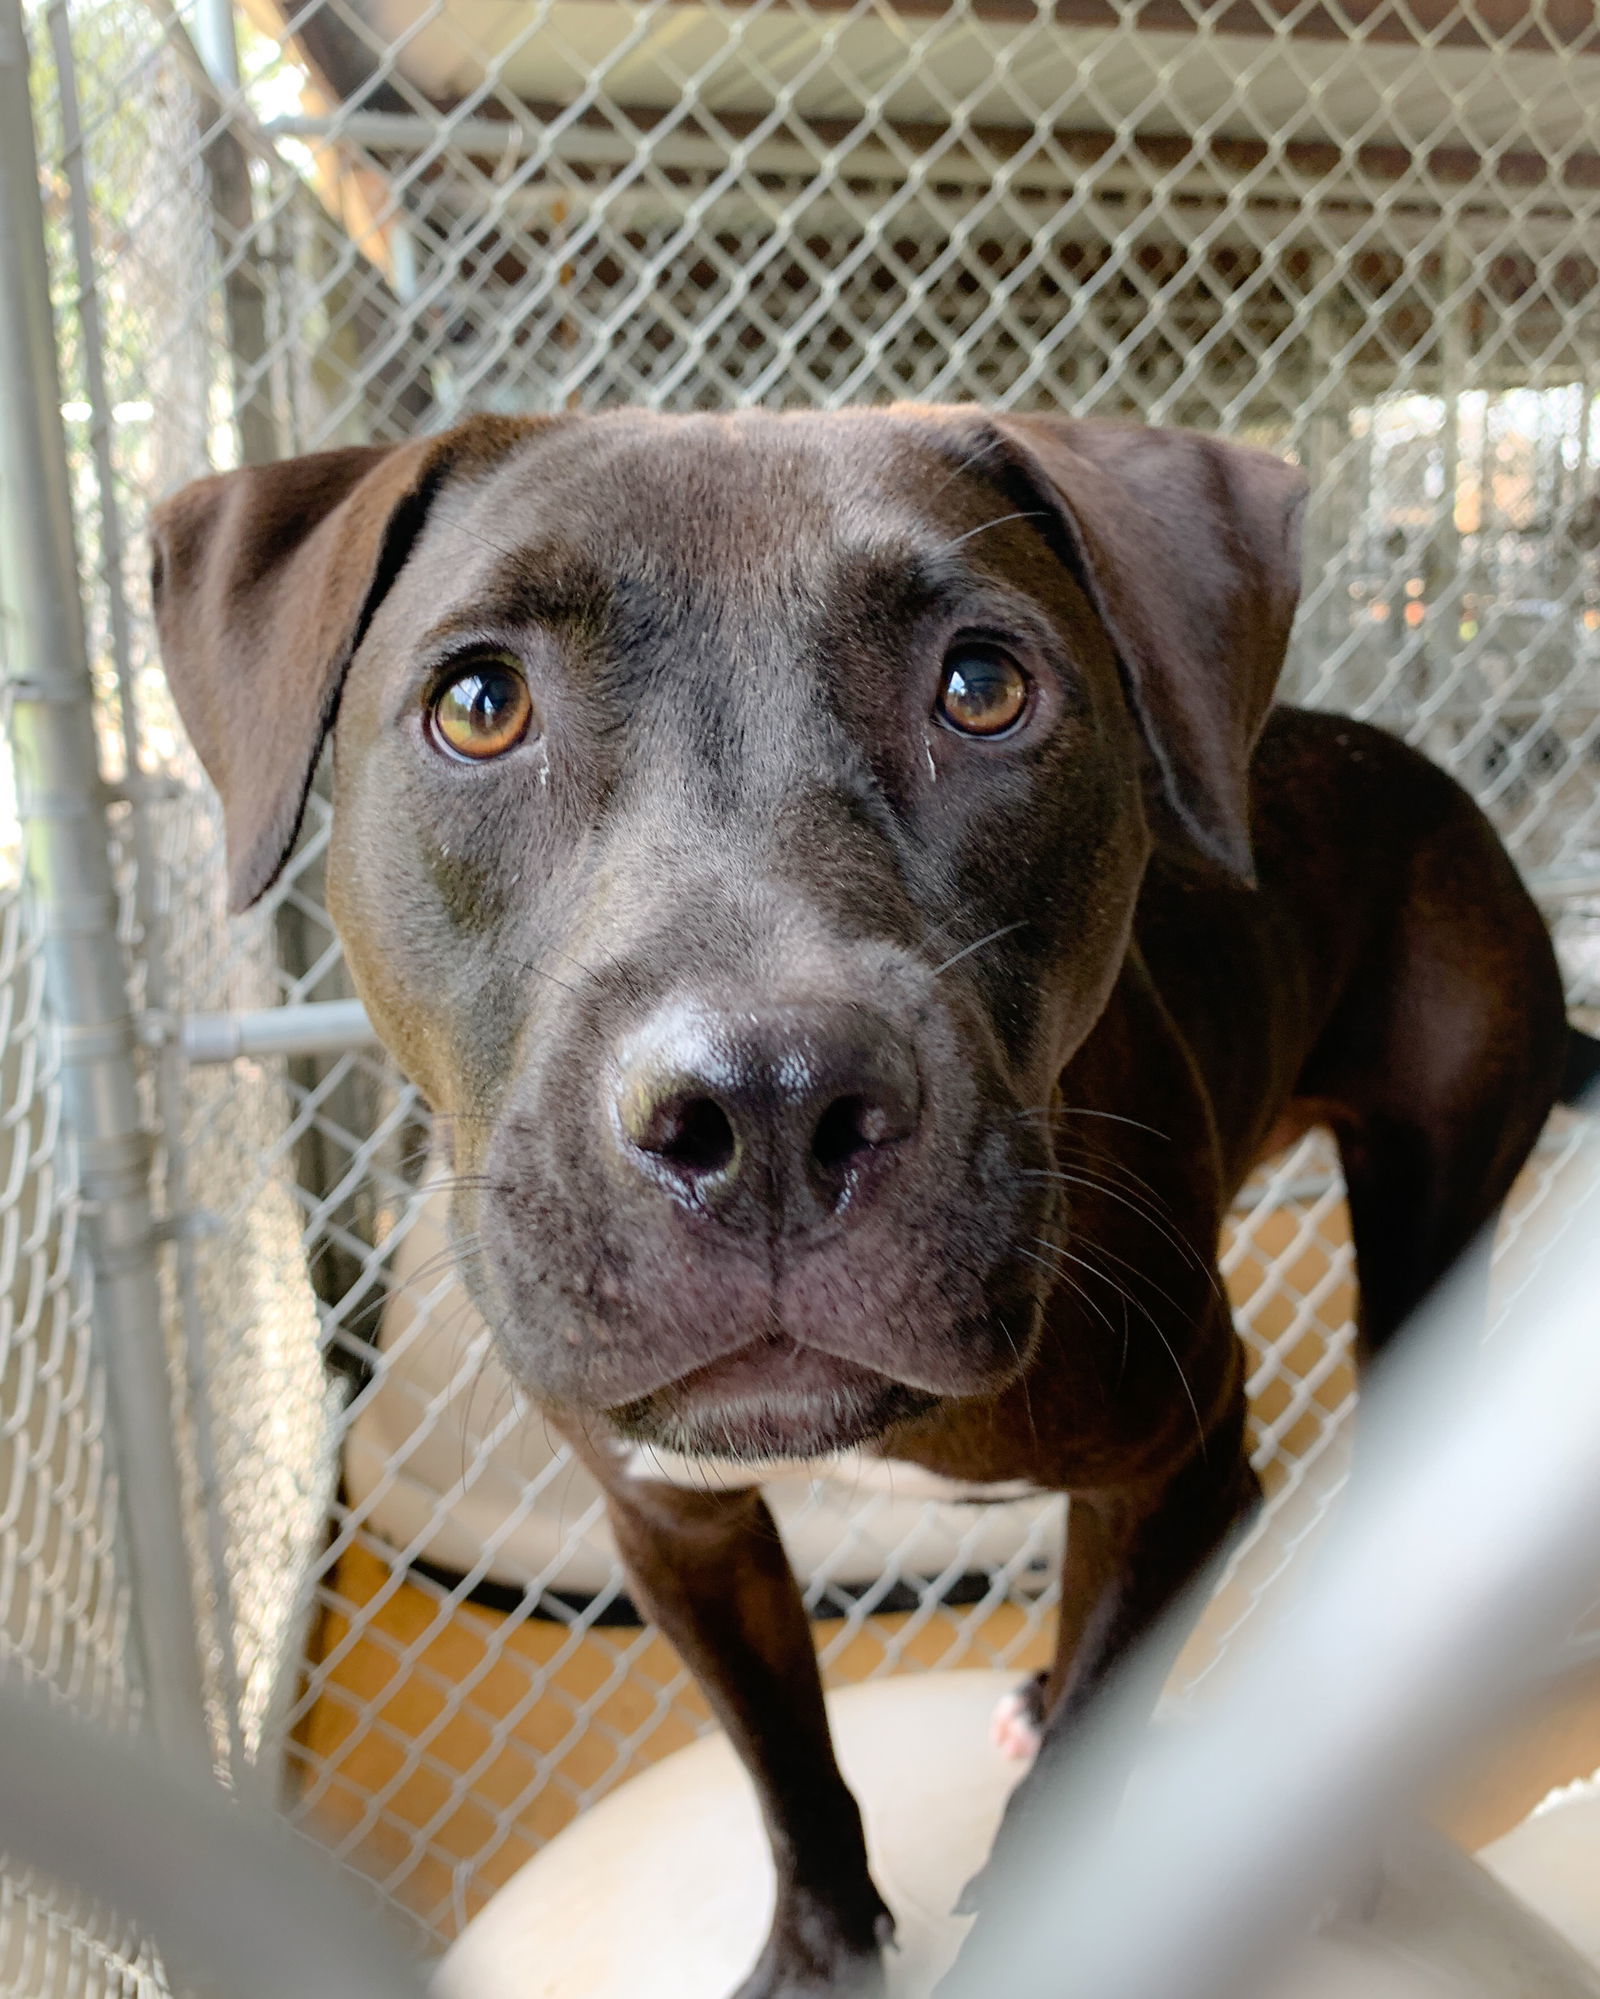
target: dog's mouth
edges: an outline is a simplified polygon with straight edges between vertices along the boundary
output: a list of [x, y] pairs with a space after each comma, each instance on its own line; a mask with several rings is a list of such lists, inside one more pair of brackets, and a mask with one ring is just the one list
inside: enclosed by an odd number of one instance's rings
[[692, 1371], [661, 1388], [605, 1412], [609, 1421], [623, 1436], [680, 1455], [742, 1462], [823, 1457], [880, 1438], [890, 1427], [927, 1411], [937, 1398], [859, 1364], [820, 1352], [777, 1332]]

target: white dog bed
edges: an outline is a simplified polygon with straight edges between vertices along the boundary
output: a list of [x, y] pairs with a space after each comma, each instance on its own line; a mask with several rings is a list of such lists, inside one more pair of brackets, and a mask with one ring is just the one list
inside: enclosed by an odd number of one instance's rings
[[[609, 1794], [525, 1866], [468, 1927], [440, 1966], [435, 1988], [438, 1999], [718, 1999], [733, 1991], [758, 1955], [770, 1915], [772, 1890], [765, 1841], [752, 1789], [726, 1739], [718, 1733], [668, 1758]], [[891, 1954], [892, 1993], [922, 1993], [952, 1955], [968, 1925], [949, 1913], [966, 1879], [976, 1870], [1019, 1769], [988, 1742], [989, 1717], [1016, 1675], [973, 1671], [909, 1675], [848, 1688], [829, 1703], [840, 1762], [863, 1807], [876, 1878], [898, 1921], [900, 1949]]]
[[[725, 1738], [712, 1736], [641, 1774], [594, 1807], [519, 1872], [463, 1933], [437, 1971], [435, 1999], [716, 1999], [733, 1991], [757, 1955], [771, 1908], [771, 1876], [754, 1798]], [[1594, 1999], [1600, 1980], [1571, 1948], [1600, 1963], [1600, 1788], [1580, 1787], [1487, 1851], [1491, 1873], [1426, 1846], [1396, 1862], [1371, 1925], [1321, 1937], [1292, 1975], [1293, 1999], [1415, 1999], [1447, 1991], [1490, 1999]], [[891, 1999], [922, 1999], [953, 1955], [967, 1926], [948, 1911], [985, 1854], [1016, 1771], [988, 1742], [989, 1717], [1012, 1676], [978, 1671], [908, 1676], [849, 1688], [829, 1703], [842, 1766], [863, 1806], [876, 1879], [898, 1918], [900, 1947], [888, 1960]]]

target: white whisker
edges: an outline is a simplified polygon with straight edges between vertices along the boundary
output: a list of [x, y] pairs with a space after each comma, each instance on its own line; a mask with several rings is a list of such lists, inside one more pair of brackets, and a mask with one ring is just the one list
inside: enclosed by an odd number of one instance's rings
[[982, 523], [945, 544], [941, 552], [948, 553], [974, 537], [992, 528], [1014, 521], [1048, 518], [1044, 510], [1022, 510], [999, 516]]
[[956, 964], [988, 945], [1025, 926], [1024, 918], [999, 927], [965, 946], [934, 968], [933, 976], [937, 978]]

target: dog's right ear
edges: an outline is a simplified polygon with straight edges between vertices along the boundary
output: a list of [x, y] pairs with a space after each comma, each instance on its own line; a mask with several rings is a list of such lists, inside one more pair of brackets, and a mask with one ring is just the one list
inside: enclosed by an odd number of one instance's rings
[[478, 417], [438, 435], [398, 446], [341, 449], [206, 477], [162, 503], [154, 516], [152, 590], [164, 665], [180, 716], [224, 807], [232, 909], [248, 908], [275, 880], [295, 840], [323, 739], [334, 718], [346, 668], [379, 601], [398, 575], [444, 478], [491, 466], [544, 420]]

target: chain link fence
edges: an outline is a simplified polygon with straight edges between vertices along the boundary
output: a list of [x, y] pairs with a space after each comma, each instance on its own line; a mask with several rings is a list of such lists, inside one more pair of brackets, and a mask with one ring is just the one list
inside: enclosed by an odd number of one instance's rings
[[[593, 1492], [527, 1417], [439, 1256], [425, 1110], [363, 1034], [323, 903], [324, 787], [284, 881], [248, 919], [225, 918], [219, 814], [179, 731], [151, 646], [142, 528], [154, 499], [207, 468], [444, 425], [465, 409], [823, 405], [903, 396], [1070, 410], [1219, 429], [1296, 455], [1313, 477], [1306, 588], [1287, 691], [1395, 728], [1455, 773], [1489, 810], [1550, 914], [1576, 1006], [1600, 1001], [1600, 25], [1563, 0], [1379, 0], [1340, 12], [1281, 0], [960, 0], [934, 13], [863, 0], [304, 0], [30, 0], [25, 16], [95, 714], [146, 1125], [154, 1137], [160, 1303], [212, 1757], [359, 1869], [429, 1938], [446, 1939], [547, 1836], [621, 1777], [707, 1725], [673, 1655], [631, 1616]], [[0, 778], [0, 1559], [0, 1635], [70, 1700], [134, 1721], [141, 1638], [119, 1553], [124, 1526], [36, 926], [20, 884], [17, 814]], [[908, 1475], [868, 1490], [797, 1477], [775, 1494], [834, 1680], [937, 1664], [1037, 1665], [1046, 1651], [1060, 1519], [1036, 1502], [966, 1511], [925, 1501]], [[1222, 1260], [1252, 1357], [1257, 1459], [1275, 1498], [1188, 1658], [1200, 1679], [1302, 1544], [1343, 1475], [1350, 1411], [1351, 1257], [1332, 1152], [1313, 1136], [1245, 1190]], [[0, 1911], [5, 1990], [136, 1991], [148, 1971], [109, 1972], [59, 1910], [31, 1943], [14, 1883]], [[1559, 1119], [1530, 1170], [1501, 1248], [1507, 1301], [1589, 1132]]]

